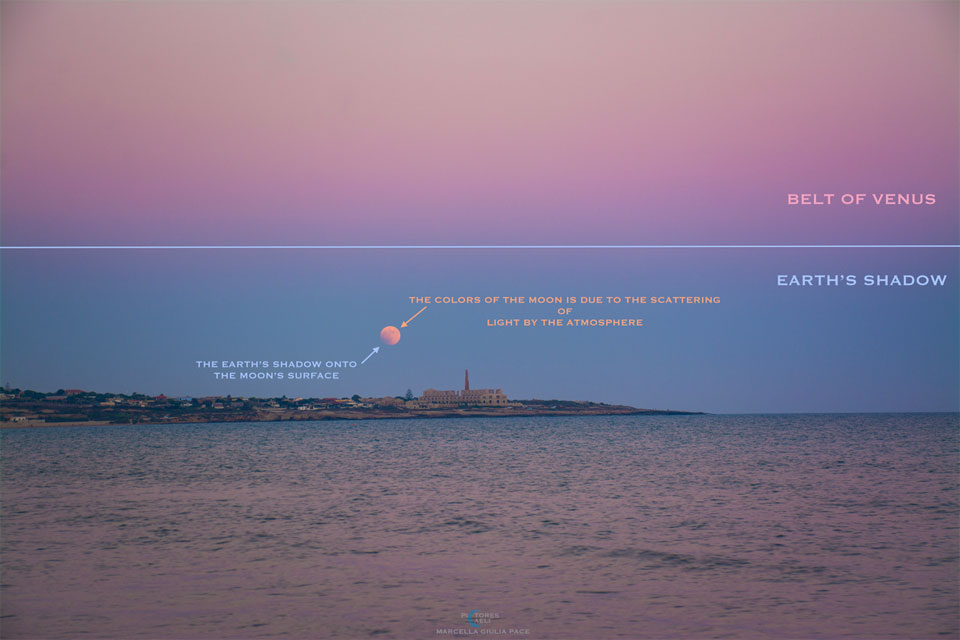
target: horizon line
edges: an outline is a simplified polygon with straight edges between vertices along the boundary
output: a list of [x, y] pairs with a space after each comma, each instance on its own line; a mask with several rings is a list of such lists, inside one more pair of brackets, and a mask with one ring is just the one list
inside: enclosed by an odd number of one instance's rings
[[707, 245], [685, 244], [622, 244], [618, 245], [14, 245], [0, 246], [0, 250], [256, 250], [260, 249], [275, 250], [442, 250], [460, 249], [467, 250], [593, 249], [861, 249], [915, 249], [960, 248], [960, 244], [719, 244]]
[[[614, 406], [626, 406], [646, 411], [663, 411], [689, 415], [711, 415], [715, 416], [732, 415], [812, 415], [877, 414], [960, 414], [960, 407], [945, 409], [910, 409], [888, 410], [869, 409], [853, 410], [826, 410], [822, 409], [799, 411], [794, 410], [728, 411], [715, 411], [684, 409], [667, 409], [618, 404], [609, 402], [589, 400], [576, 400], [557, 398], [513, 398], [514, 402], [534, 401], [547, 402], [551, 401], [587, 403]], [[204, 396], [170, 395], [162, 392], [155, 395], [136, 391], [122, 392], [83, 390], [74, 395], [88, 394], [120, 396], [133, 396], [140, 395], [155, 399], [162, 395], [172, 400], [184, 398], [197, 399], [206, 397], [263, 400], [286, 398], [286, 393], [282, 396], [231, 396], [233, 394]], [[55, 395], [64, 388], [53, 391], [42, 391], [17, 387], [5, 383], [0, 388], [0, 392], [25, 391], [47, 395]], [[287, 398], [291, 400], [318, 400], [322, 397], [298, 397]], [[340, 396], [335, 399], [349, 399], [353, 396]], [[375, 396], [360, 396], [372, 399]], [[355, 420], [366, 420], [369, 418], [358, 418]], [[400, 397], [398, 396], [379, 396], [382, 397]], [[48, 423], [54, 427], [57, 423]]]

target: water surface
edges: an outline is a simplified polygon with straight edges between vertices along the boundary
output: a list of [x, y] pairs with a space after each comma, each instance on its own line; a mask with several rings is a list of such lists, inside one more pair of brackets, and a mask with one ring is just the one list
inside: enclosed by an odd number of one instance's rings
[[17, 429], [2, 432], [2, 634], [4, 638], [435, 638], [477, 632], [471, 637], [598, 638], [938, 638], [958, 635], [958, 418], [956, 414], [869, 415], [510, 418]]

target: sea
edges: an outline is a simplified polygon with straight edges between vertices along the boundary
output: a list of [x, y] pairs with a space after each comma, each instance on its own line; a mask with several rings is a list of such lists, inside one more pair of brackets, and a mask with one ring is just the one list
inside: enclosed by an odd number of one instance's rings
[[5, 429], [0, 435], [2, 504], [0, 527], [0, 634], [4, 639], [431, 638], [639, 639], [762, 638], [958, 638], [959, 471], [958, 414], [824, 414], [546, 417], [199, 424]]

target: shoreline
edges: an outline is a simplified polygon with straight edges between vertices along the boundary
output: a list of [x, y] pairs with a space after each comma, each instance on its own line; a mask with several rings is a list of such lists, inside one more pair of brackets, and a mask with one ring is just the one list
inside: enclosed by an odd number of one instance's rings
[[207, 424], [253, 422], [317, 422], [340, 421], [383, 420], [391, 419], [400, 420], [456, 418], [563, 417], [588, 416], [622, 416], [707, 415], [703, 412], [664, 410], [648, 410], [624, 407], [605, 410], [566, 411], [562, 410], [472, 410], [412, 411], [401, 414], [383, 411], [302, 412], [309, 415], [295, 415], [291, 412], [266, 412], [254, 415], [233, 414], [223, 415], [205, 415], [189, 416], [190, 419], [148, 420], [133, 422], [91, 421], [68, 421], [58, 422], [36, 421], [0, 423], [0, 429], [47, 428], [52, 427], [141, 426], [156, 426], [174, 424]]

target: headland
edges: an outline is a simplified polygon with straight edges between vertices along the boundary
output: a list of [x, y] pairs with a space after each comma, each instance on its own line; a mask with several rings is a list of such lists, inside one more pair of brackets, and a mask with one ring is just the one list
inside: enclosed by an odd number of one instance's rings
[[638, 408], [633, 406], [569, 400], [514, 400], [502, 405], [489, 405], [458, 403], [433, 404], [424, 402], [419, 398], [390, 397], [374, 398], [355, 396], [348, 398], [269, 398], [218, 396], [196, 398], [104, 393], [76, 390], [61, 390], [51, 393], [6, 388], [0, 396], [0, 428], [16, 428], [50, 426], [83, 426], [188, 423], [307, 421], [487, 417], [638, 415], [686, 415], [698, 412]]

